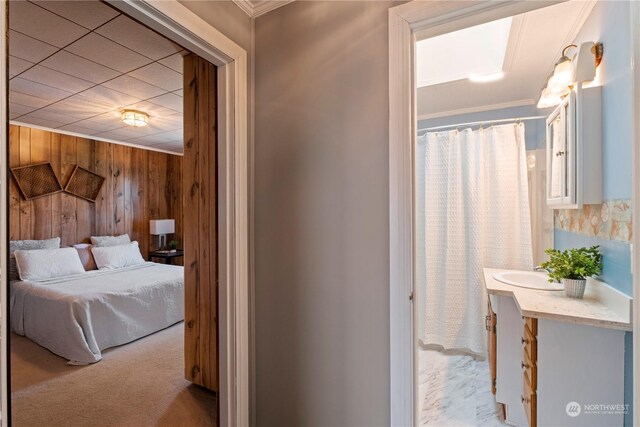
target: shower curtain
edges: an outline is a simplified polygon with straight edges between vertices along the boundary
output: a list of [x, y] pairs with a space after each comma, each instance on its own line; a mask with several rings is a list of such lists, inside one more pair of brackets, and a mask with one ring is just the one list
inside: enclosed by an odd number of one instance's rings
[[532, 266], [532, 249], [524, 132], [524, 124], [508, 124], [485, 129], [428, 133], [419, 138], [416, 152], [417, 192], [416, 202], [417, 256], [416, 270], [419, 299], [419, 334], [422, 345], [436, 344], [448, 349], [459, 349], [481, 354], [486, 354], [486, 336], [484, 320], [487, 296], [482, 276], [483, 267], [530, 270]]

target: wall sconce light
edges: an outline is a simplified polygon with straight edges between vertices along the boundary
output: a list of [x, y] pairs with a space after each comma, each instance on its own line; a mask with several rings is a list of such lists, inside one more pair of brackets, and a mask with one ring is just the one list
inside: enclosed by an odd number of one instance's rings
[[136, 127], [140, 127], [147, 126], [150, 118], [148, 114], [140, 111], [132, 110], [124, 110], [121, 114], [122, 121], [126, 124], [130, 126]]
[[[603, 52], [603, 43], [586, 42], [579, 46], [571, 44], [563, 49], [562, 56], [555, 64], [553, 73], [548, 78], [546, 84], [542, 91], [537, 106], [539, 108], [547, 108], [560, 104], [564, 96], [569, 93], [576, 84], [591, 81], [596, 77], [596, 69], [602, 60]], [[571, 60], [566, 53], [569, 48], [577, 48], [577, 52]]]

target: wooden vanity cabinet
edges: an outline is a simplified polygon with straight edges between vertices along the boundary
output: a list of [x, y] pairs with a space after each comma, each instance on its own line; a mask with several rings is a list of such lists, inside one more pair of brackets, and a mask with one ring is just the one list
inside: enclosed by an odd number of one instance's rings
[[491, 379], [491, 388], [492, 394], [496, 395], [496, 374], [497, 368], [496, 364], [497, 360], [496, 354], [497, 350], [497, 338], [496, 331], [497, 317], [495, 312], [493, 311], [490, 300], [488, 300], [488, 314], [486, 320], [486, 325], [488, 340], [488, 346], [487, 344]]
[[[488, 326], [495, 317], [495, 331], [489, 330], [489, 354], [492, 379], [496, 379], [495, 394], [497, 402], [504, 405], [506, 422], [512, 426], [549, 427], [578, 427], [624, 426], [624, 413], [589, 413], [590, 405], [624, 405], [624, 331], [547, 319], [523, 316], [512, 297], [497, 296], [487, 319]], [[582, 412], [577, 416], [571, 416], [566, 407], [574, 402], [581, 404]], [[496, 346], [492, 348], [492, 342], [496, 342]]]
[[521, 397], [521, 402], [523, 403], [526, 416], [530, 427], [537, 427], [537, 401], [536, 397], [537, 385], [537, 319], [524, 317], [523, 335], [521, 341], [523, 345], [522, 359], [521, 366], [523, 370], [523, 393]]

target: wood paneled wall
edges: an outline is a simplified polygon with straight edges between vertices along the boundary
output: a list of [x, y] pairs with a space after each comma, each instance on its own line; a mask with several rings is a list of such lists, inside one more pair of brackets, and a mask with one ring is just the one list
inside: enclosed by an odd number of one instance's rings
[[40, 130], [27, 127], [11, 125], [9, 131], [10, 167], [22, 166], [44, 162], [51, 162], [60, 182], [65, 185], [76, 164], [92, 171], [106, 178], [98, 199], [92, 203], [66, 193], [59, 193], [29, 201], [23, 200], [13, 179], [10, 184], [10, 207], [9, 224], [11, 240], [34, 239], [43, 239], [60, 236], [62, 245], [70, 245], [88, 240], [91, 235], [114, 235], [128, 233], [132, 239], [138, 241], [143, 255], [147, 258], [149, 248], [156, 248], [157, 238], [149, 235], [149, 219], [173, 218], [176, 222], [176, 239], [183, 245], [182, 234], [183, 215], [182, 202], [182, 157]]
[[184, 223], [185, 251], [185, 377], [190, 381], [212, 390], [218, 390], [218, 349], [217, 294], [218, 290], [217, 169], [216, 106], [216, 67], [195, 55], [189, 55], [184, 58], [184, 129], [185, 139], [184, 161], [186, 165], [183, 182], [185, 213]]

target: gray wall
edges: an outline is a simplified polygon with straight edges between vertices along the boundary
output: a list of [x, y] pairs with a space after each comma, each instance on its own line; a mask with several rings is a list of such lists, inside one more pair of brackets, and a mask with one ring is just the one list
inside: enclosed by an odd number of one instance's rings
[[298, 1], [256, 19], [255, 30], [256, 48], [255, 115], [255, 229], [257, 422], [259, 426], [380, 426], [389, 424], [389, 293], [388, 178], [388, 14], [389, 2], [328, 2]]
[[251, 18], [230, 0], [220, 1], [184, 0], [179, 0], [179, 2], [212, 26], [246, 50], [249, 54], [251, 43]]

